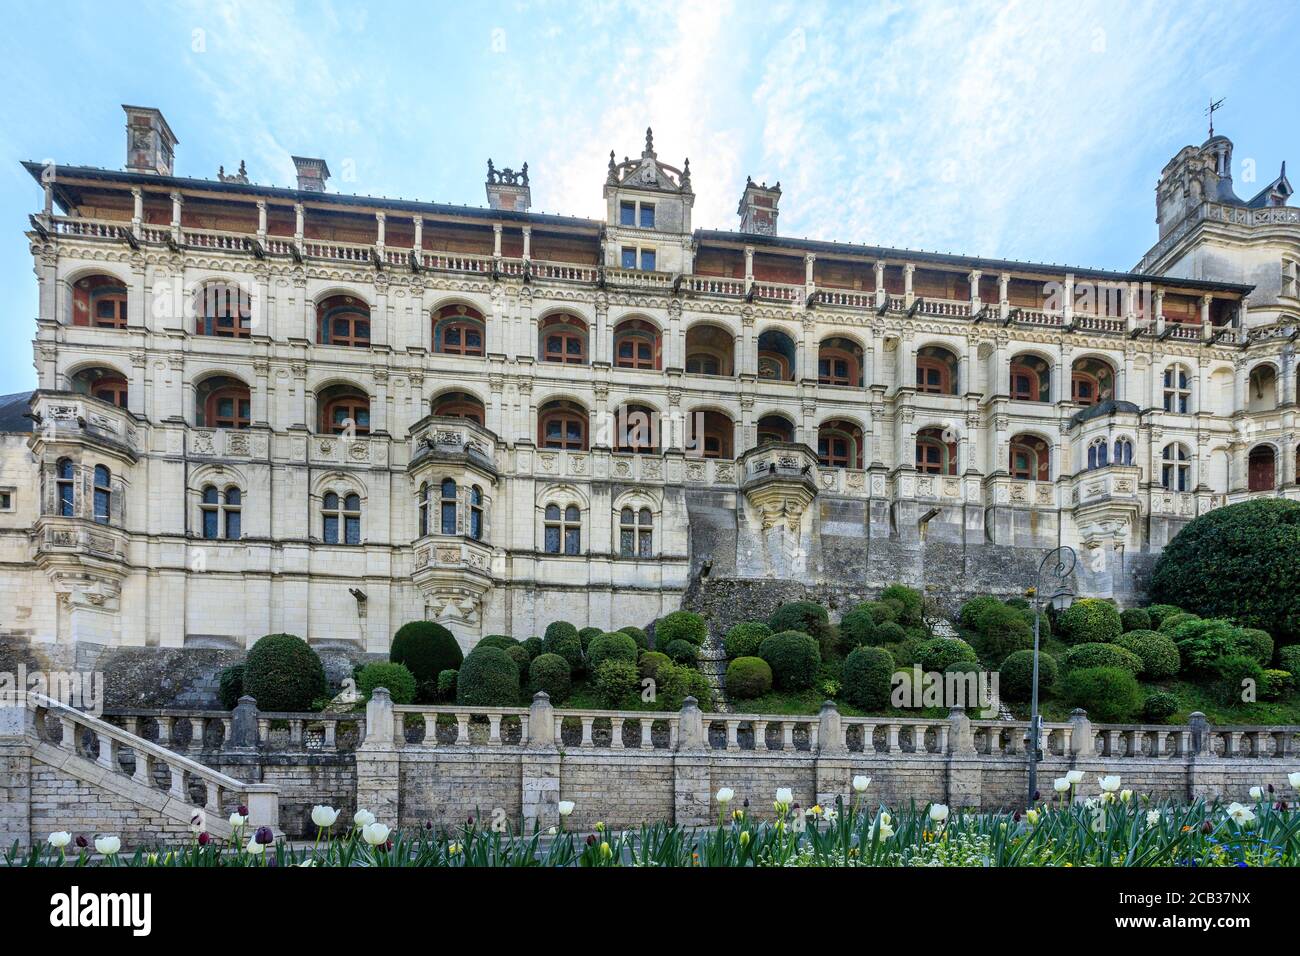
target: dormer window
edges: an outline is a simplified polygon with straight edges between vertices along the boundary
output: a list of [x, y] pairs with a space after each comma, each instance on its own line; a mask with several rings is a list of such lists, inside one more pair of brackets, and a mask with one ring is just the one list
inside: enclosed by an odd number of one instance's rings
[[631, 200], [621, 200], [619, 206], [619, 225], [634, 228], [651, 229], [655, 228], [655, 207], [654, 203]]

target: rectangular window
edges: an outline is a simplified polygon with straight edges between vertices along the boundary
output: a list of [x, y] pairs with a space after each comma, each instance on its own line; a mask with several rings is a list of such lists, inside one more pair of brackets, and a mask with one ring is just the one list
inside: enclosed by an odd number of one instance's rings
[[642, 557], [652, 557], [652, 532], [644, 530], [639, 533], [639, 555]]
[[5, 490], [0, 492], [0, 511], [8, 512], [14, 510], [14, 500], [12, 491]]
[[635, 226], [636, 222], [636, 210], [635, 203], [625, 201], [620, 203], [620, 225], [627, 226]]
[[356, 545], [360, 544], [360, 517], [350, 516], [345, 518], [345, 543], [351, 545]]
[[441, 507], [441, 534], [452, 535], [456, 534], [456, 505], [452, 502], [444, 502]]
[[641, 250], [641, 269], [644, 271], [654, 271], [656, 267], [656, 255], [654, 250]]
[[59, 503], [59, 515], [65, 517], [73, 517], [74, 513], [73, 484], [69, 481], [60, 481], [58, 485]]
[[339, 544], [338, 521], [338, 516], [328, 515], [324, 517], [323, 532], [323, 536], [325, 544]]
[[545, 530], [545, 542], [544, 549], [546, 553], [553, 554], [558, 554], [560, 551], [560, 529], [555, 526], [547, 526]]
[[655, 226], [655, 208], [653, 204], [642, 204], [640, 208], [640, 227], [646, 229], [653, 229]]
[[99, 523], [108, 523], [109, 519], [109, 492], [102, 489], [96, 489], [94, 493], [94, 520]]
[[206, 539], [215, 539], [218, 535], [218, 515], [215, 509], [204, 510], [202, 514], [203, 520], [203, 537]]
[[580, 530], [576, 528], [565, 528], [564, 541], [565, 547], [564, 551], [566, 555], [576, 555], [580, 554]]
[[227, 511], [225, 514], [225, 537], [230, 540], [238, 540], [241, 536], [241, 513], [238, 511]]
[[635, 269], [636, 265], [637, 249], [624, 247], [621, 252], [621, 264], [623, 269]]
[[622, 530], [620, 534], [620, 554], [624, 557], [631, 557], [635, 555], [634, 546], [634, 531], [630, 530]]

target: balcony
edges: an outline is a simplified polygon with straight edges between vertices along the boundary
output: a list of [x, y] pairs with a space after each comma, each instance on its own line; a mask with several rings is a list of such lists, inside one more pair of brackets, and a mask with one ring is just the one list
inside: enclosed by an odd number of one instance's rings
[[413, 470], [429, 460], [454, 461], [475, 465], [487, 472], [495, 479], [499, 472], [496, 461], [497, 436], [490, 430], [469, 419], [429, 415], [414, 424], [410, 429], [411, 459], [409, 468]]
[[126, 410], [98, 399], [72, 392], [38, 391], [33, 397], [31, 409], [38, 439], [47, 443], [66, 441], [86, 443], [104, 448], [133, 463], [142, 449], [136, 417]]

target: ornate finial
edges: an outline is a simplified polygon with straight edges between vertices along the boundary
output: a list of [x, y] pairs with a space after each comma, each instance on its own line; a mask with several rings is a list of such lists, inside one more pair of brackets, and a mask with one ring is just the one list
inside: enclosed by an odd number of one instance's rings
[[681, 184], [683, 188], [689, 188], [691, 183], [690, 172], [689, 157], [687, 157], [684, 162], [681, 177]]
[[1214, 112], [1221, 108], [1226, 98], [1220, 98], [1217, 102], [1211, 98], [1206, 113], [1209, 118], [1209, 138], [1214, 138], [1213, 116]]
[[646, 138], [645, 155], [654, 155], [653, 138], [652, 128], [648, 126], [646, 132]]
[[494, 182], [495, 170], [493, 161], [490, 157], [487, 162], [487, 179], [489, 183]]
[[617, 185], [618, 181], [615, 158], [615, 152], [611, 150], [609, 159], [608, 168], [607, 183], [611, 185]]
[[239, 175], [246, 180], [247, 178], [247, 174], [245, 161], [241, 159], [238, 171]]
[[522, 166], [521, 171], [522, 179], [522, 183], [525, 187], [529, 185], [528, 178], [528, 163], [525, 161]]

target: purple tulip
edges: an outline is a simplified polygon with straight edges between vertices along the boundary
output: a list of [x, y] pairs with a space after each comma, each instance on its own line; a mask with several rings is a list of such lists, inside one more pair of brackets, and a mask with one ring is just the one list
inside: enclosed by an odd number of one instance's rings
[[83, 834], [76, 837], [75, 843], [78, 848], [84, 849], [89, 847], [89, 842]]
[[240, 816], [248, 817], [249, 813], [248, 807], [244, 805], [240, 805], [236, 808]]
[[257, 843], [265, 846], [274, 842], [274, 835], [272, 829], [268, 826], [260, 826], [255, 832], [254, 838]]
[[208, 832], [204, 831], [198, 835], [198, 843], [202, 846], [206, 846], [211, 842], [211, 838]]

